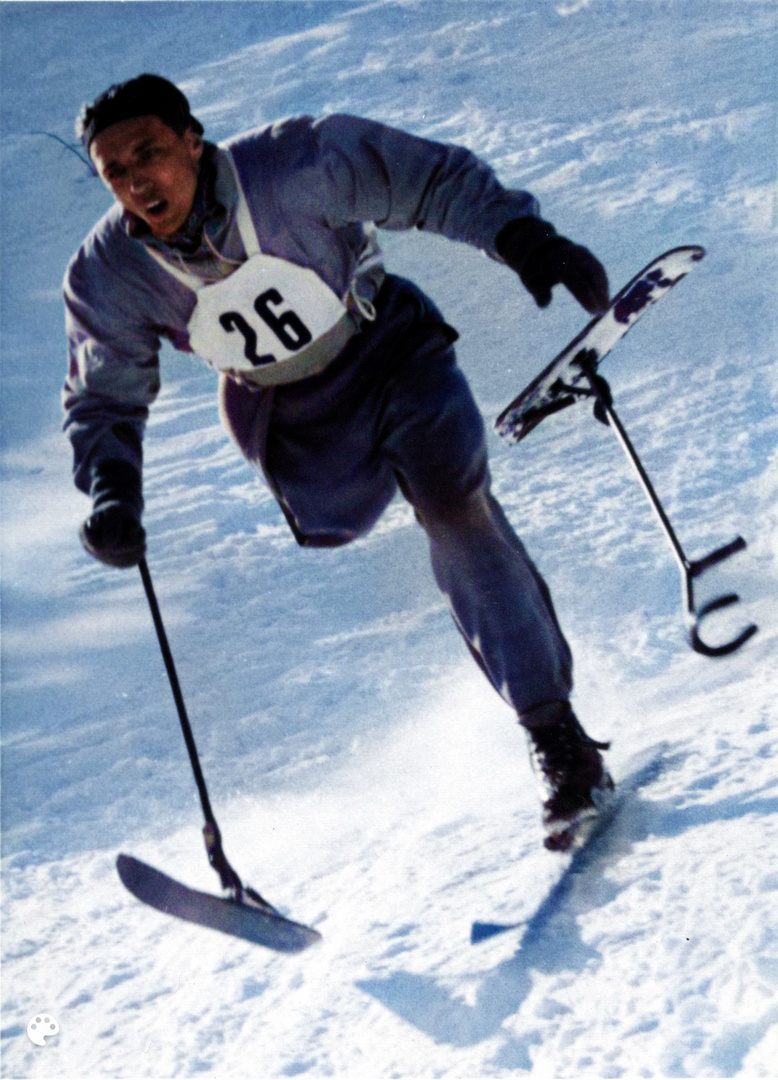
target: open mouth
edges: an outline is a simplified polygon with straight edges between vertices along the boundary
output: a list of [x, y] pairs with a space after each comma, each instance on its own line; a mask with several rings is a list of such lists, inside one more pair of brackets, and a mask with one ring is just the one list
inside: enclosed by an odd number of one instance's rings
[[165, 214], [168, 204], [166, 199], [160, 199], [148, 205], [145, 209], [145, 215], [151, 219], [157, 219]]

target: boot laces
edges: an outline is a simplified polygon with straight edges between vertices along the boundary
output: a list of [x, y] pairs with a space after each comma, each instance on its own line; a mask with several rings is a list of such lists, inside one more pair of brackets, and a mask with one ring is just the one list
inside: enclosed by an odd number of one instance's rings
[[568, 796], [586, 797], [602, 781], [605, 773], [599, 751], [607, 750], [611, 743], [598, 741], [588, 736], [570, 709], [552, 722], [534, 727], [527, 727], [531, 739], [533, 764], [547, 791], [549, 798], [557, 797], [565, 790]]

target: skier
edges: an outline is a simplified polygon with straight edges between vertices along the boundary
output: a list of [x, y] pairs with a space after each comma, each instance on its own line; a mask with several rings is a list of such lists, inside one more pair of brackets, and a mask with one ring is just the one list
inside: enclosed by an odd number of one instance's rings
[[208, 142], [182, 91], [160, 76], [145, 74], [107, 89], [82, 111], [76, 128], [93, 165], [117, 201], [94, 227], [68, 265], [64, 288], [70, 363], [63, 394], [66, 430], [74, 451], [74, 484], [92, 498], [92, 511], [79, 532], [86, 551], [109, 566], [132, 567], [143, 557], [142, 436], [150, 405], [158, 394], [160, 337], [201, 356], [219, 373], [219, 406], [224, 425], [248, 461], [263, 474], [301, 546], [344, 545], [372, 528], [399, 488], [428, 535], [434, 575], [472, 655], [526, 730], [544, 801], [545, 846], [564, 851], [580, 843], [614, 788], [600, 753], [608, 747], [588, 737], [571, 709], [572, 659], [547, 588], [491, 492], [483, 422], [453, 352], [457, 334], [419, 287], [384, 270], [375, 228], [425, 230], [473, 245], [513, 270], [541, 308], [550, 304], [553, 287], [562, 283], [590, 314], [606, 309], [609, 299], [606, 272], [590, 251], [557, 234], [528, 192], [502, 188], [489, 166], [464, 148], [432, 142], [350, 114], [291, 118], [243, 133], [218, 146]]

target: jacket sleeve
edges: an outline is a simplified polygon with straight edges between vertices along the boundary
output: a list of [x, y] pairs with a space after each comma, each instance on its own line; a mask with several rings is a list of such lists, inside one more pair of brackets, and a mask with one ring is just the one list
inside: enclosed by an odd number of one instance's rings
[[[327, 224], [333, 228], [368, 220], [385, 229], [424, 229], [473, 246], [502, 262], [495, 246], [495, 238], [506, 223], [521, 217], [539, 215], [539, 204], [527, 191], [505, 189], [490, 166], [464, 147], [433, 142], [369, 120], [338, 114], [314, 122], [312, 129], [316, 144], [317, 183], [308, 186], [308, 197], [324, 210]], [[296, 198], [302, 195], [298, 184]]]
[[99, 466], [105, 461], [122, 461], [142, 473], [142, 439], [149, 408], [158, 393], [160, 384], [158, 354], [160, 340], [153, 327], [145, 325], [139, 314], [138, 298], [110, 265], [96, 244], [87, 244], [78, 252], [69, 265], [64, 284], [64, 294], [68, 348], [68, 371], [63, 390], [62, 399], [65, 414], [64, 429], [73, 446], [73, 480], [79, 489], [90, 495]]

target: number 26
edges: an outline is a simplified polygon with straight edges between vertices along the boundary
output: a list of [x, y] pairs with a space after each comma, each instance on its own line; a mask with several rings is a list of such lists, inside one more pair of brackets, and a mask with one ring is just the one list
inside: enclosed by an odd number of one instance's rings
[[[282, 312], [274, 311], [270, 304], [278, 306], [283, 303], [283, 298], [276, 288], [271, 288], [257, 296], [253, 303], [255, 311], [280, 342], [291, 352], [297, 351], [312, 341], [312, 335], [299, 316], [292, 309]], [[272, 355], [258, 355], [257, 350], [258, 339], [256, 333], [240, 312], [230, 311], [219, 316], [220, 325], [228, 332], [238, 330], [244, 338], [244, 355], [255, 365], [265, 364], [276, 360]]]

